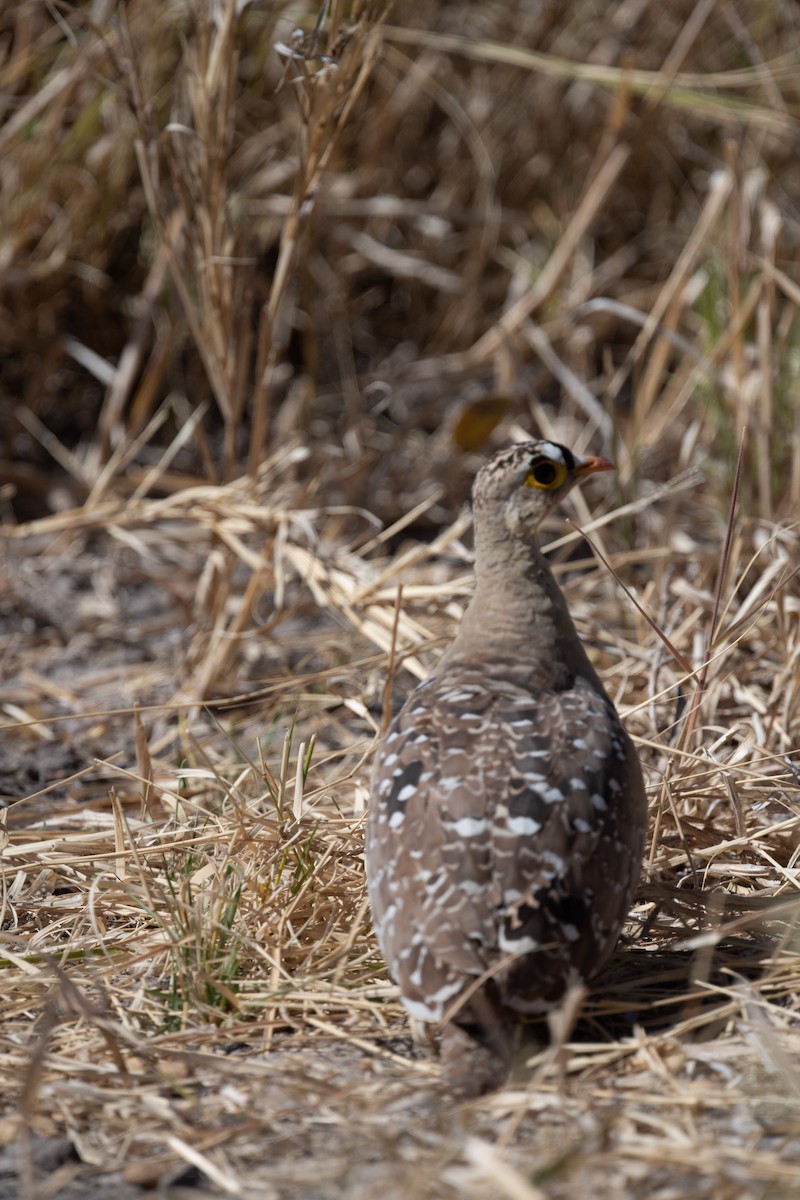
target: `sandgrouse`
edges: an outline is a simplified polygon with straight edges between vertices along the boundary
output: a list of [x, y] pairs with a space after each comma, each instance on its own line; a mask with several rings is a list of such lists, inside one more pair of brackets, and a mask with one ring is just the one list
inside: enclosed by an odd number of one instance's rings
[[478, 472], [473, 489], [476, 587], [456, 637], [431, 675], [413, 692], [391, 724], [375, 767], [367, 828], [366, 868], [374, 925], [384, 957], [412, 1018], [444, 1026], [442, 1053], [445, 1076], [457, 1092], [477, 1094], [499, 1084], [507, 1073], [521, 1014], [542, 1013], [558, 1002], [570, 985], [588, 979], [607, 961], [615, 946], [639, 879], [646, 824], [646, 799], [637, 753], [585, 652], [536, 536], [541, 520], [584, 476], [613, 468], [604, 458], [582, 457], [551, 441], [532, 441], [503, 450]]

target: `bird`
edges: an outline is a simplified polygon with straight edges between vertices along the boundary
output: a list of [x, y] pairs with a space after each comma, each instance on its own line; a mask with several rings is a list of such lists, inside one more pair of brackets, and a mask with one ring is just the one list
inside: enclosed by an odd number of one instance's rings
[[538, 540], [539, 525], [576, 484], [595, 473], [615, 469], [606, 458], [580, 455], [554, 441], [532, 440], [502, 449], [478, 471], [472, 489], [475, 587], [455, 637], [431, 673], [410, 695], [388, 727], [372, 773], [365, 842], [367, 888], [377, 942], [409, 1016], [439, 1034], [444, 1078], [454, 1092], [468, 1096], [492, 1091], [509, 1077], [524, 1021], [548, 1012], [599, 971], [614, 951], [640, 878], [647, 821], [646, 793], [638, 754], [586, 652]]

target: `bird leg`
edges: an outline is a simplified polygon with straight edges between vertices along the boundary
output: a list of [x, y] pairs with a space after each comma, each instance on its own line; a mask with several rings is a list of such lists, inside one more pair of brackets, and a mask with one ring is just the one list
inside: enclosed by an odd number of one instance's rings
[[509, 1075], [520, 1029], [519, 1023], [490, 996], [488, 988], [481, 988], [470, 997], [468, 1003], [443, 1029], [441, 1057], [445, 1081], [454, 1093], [464, 1098], [478, 1097], [502, 1085]]

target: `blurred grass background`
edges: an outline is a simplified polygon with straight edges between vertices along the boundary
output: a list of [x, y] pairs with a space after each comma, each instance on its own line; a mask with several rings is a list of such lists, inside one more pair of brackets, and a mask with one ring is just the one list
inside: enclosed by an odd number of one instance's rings
[[[744, 423], [751, 429], [748, 462], [761, 515], [787, 511], [800, 499], [796, 420], [798, 204], [796, 6], [634, 2], [615, 4], [331, 4], [320, 9], [262, 3], [106, 3], [77, 5], [10, 3], [0, 17], [0, 93], [2, 101], [0, 204], [0, 476], [13, 487], [12, 510], [23, 518], [81, 502], [93, 491], [135, 487], [156, 455], [183, 429], [164, 486], [234, 477], [293, 435], [311, 449], [308, 473], [327, 496], [395, 518], [413, 505], [421, 477], [458, 475], [458, 452], [503, 443], [511, 417], [534, 431], [540, 414], [578, 405], [606, 444], [618, 437], [663, 477], [693, 422], [705, 447], [735, 446]], [[471, 463], [453, 497], [463, 500]]]

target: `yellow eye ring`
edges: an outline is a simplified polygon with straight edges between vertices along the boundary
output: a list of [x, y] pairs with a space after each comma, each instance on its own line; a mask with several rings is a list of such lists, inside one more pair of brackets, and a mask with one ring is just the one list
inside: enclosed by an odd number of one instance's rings
[[554, 490], [562, 486], [567, 477], [567, 469], [565, 465], [546, 458], [542, 458], [534, 463], [525, 481], [525, 486], [548, 490]]

